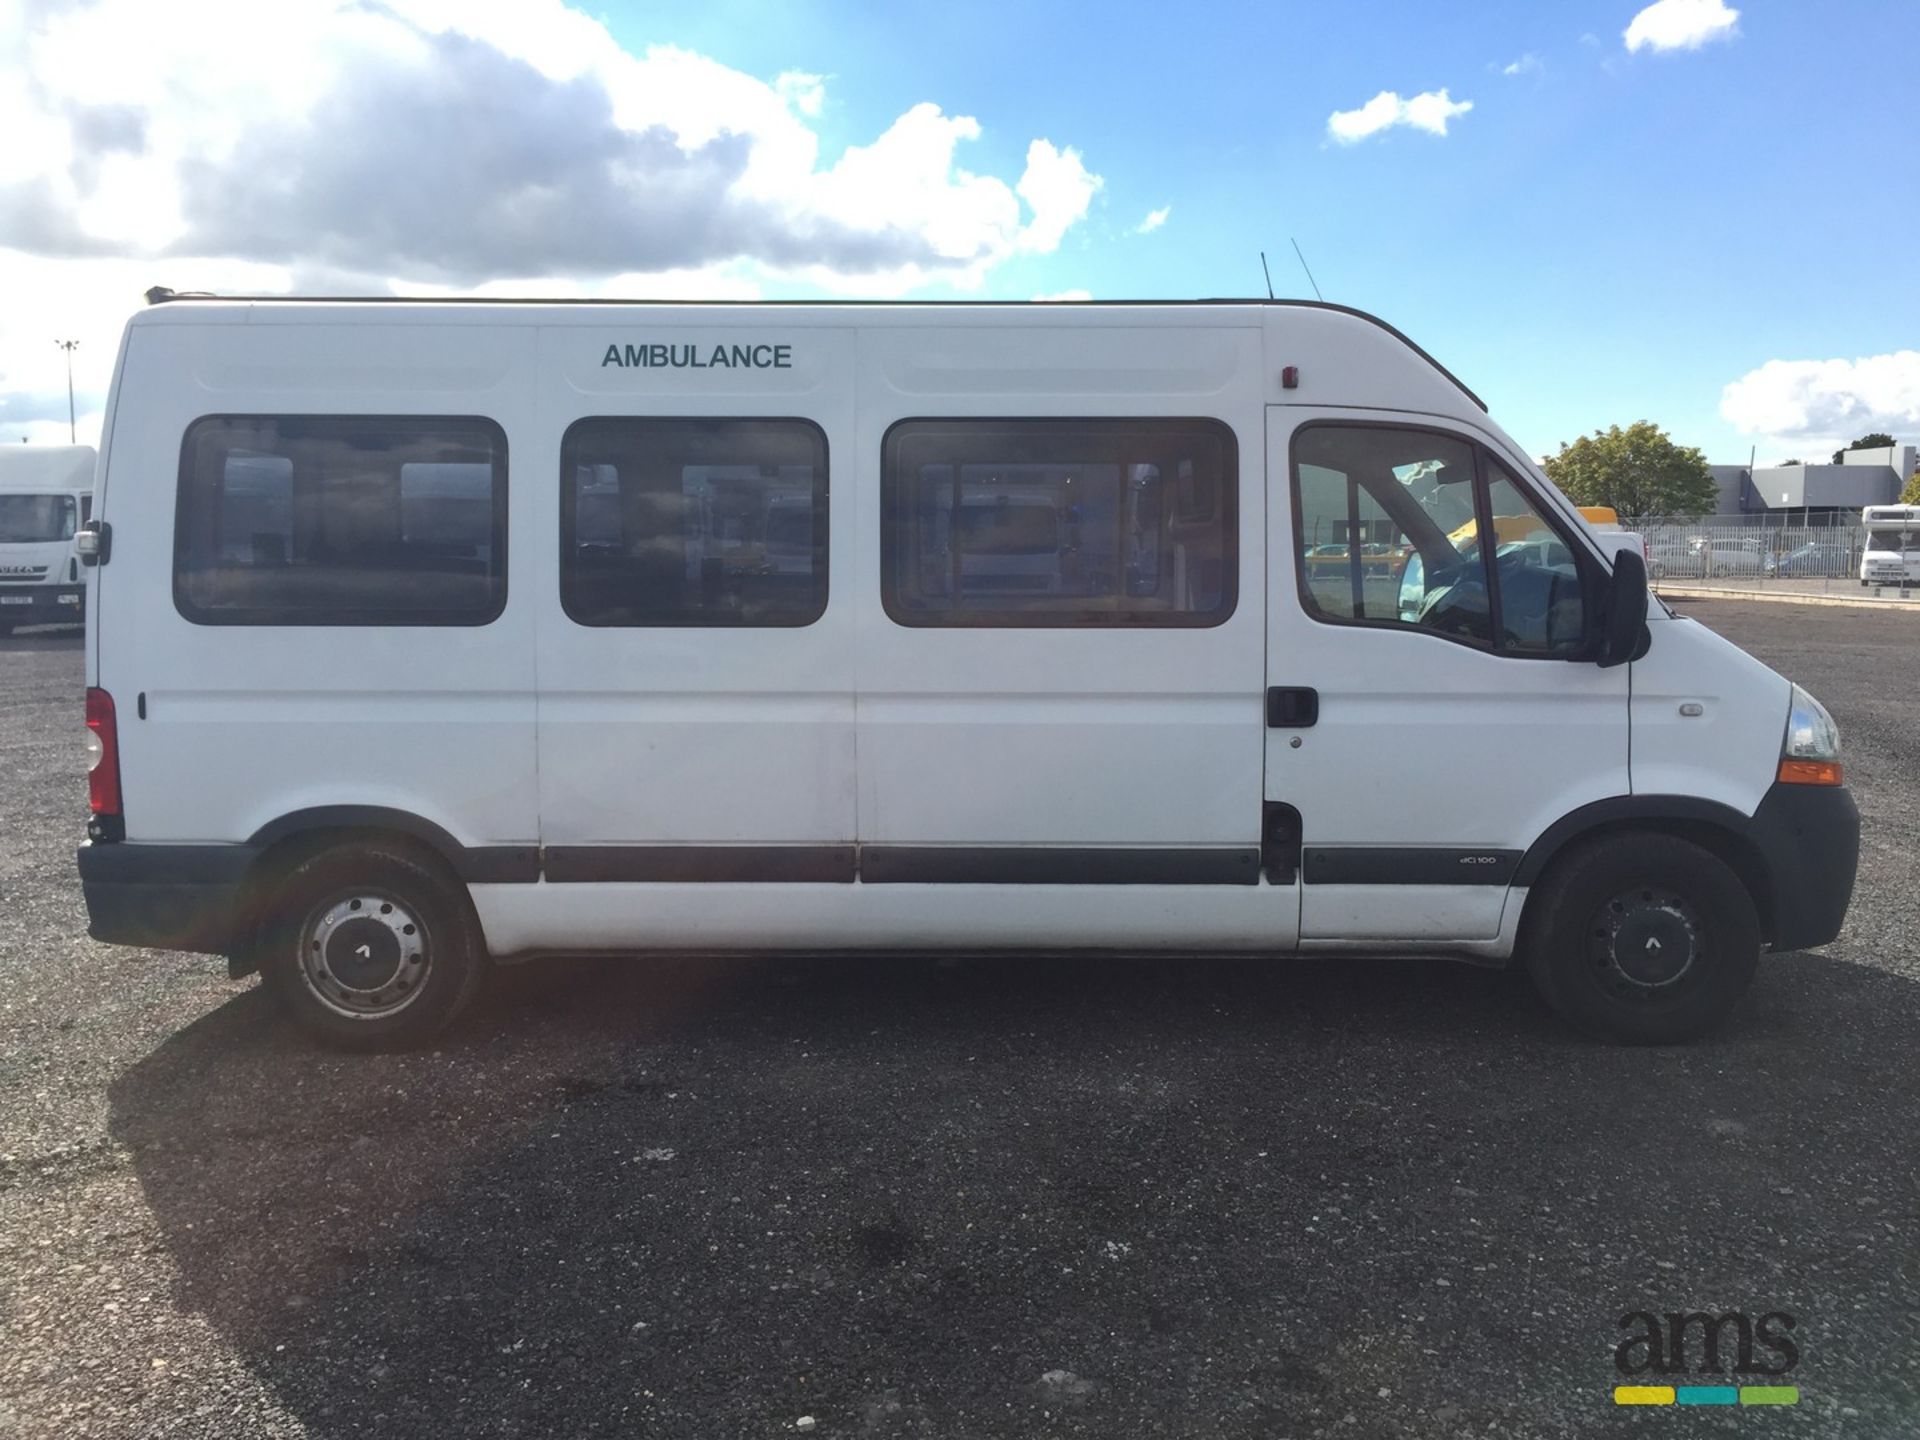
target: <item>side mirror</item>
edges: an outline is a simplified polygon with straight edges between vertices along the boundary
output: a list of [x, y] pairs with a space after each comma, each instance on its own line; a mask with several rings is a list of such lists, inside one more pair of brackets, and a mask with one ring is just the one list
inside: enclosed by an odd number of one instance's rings
[[1651, 636], [1646, 624], [1650, 601], [1645, 560], [1637, 550], [1629, 547], [1616, 551], [1611, 579], [1606, 595], [1597, 663], [1602, 668], [1610, 668], [1640, 658], [1650, 646]]

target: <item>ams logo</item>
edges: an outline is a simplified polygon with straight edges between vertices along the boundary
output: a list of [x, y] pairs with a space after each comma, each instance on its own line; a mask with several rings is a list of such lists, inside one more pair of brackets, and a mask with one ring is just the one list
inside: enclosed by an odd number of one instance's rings
[[[1800, 1361], [1799, 1347], [1791, 1335], [1797, 1323], [1792, 1315], [1777, 1310], [1761, 1315], [1756, 1323], [1743, 1313], [1671, 1312], [1660, 1315], [1647, 1311], [1634, 1311], [1622, 1316], [1618, 1324], [1628, 1332], [1613, 1352], [1616, 1368], [1621, 1374], [1670, 1376], [1697, 1373], [1727, 1374], [1726, 1362], [1731, 1359], [1734, 1374], [1778, 1376], [1789, 1373]], [[1769, 1352], [1765, 1362], [1757, 1352]]]

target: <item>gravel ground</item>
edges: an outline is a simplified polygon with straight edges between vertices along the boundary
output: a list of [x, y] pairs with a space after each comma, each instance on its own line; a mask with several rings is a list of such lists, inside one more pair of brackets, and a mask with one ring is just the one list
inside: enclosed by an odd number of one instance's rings
[[[33, 632], [0, 642], [0, 998], [0, 1436], [996, 1436], [1910, 1435], [1920, 1431], [1919, 938], [1913, 853], [1920, 838], [1920, 628], [1905, 614], [1723, 602], [1686, 607], [1823, 696], [1840, 720], [1868, 829], [1848, 931], [1825, 951], [1770, 960], [1732, 1026], [1714, 1041], [1662, 1052], [1601, 1048], [1562, 1030], [1511, 977], [1438, 964], [915, 961], [573, 964], [513, 972], [439, 1050], [361, 1060], [312, 1050], [214, 960], [104, 948], [87, 941], [72, 852], [82, 821], [78, 640]], [[1628, 1310], [1790, 1311], [1803, 1401], [1790, 1411], [1615, 1410], [1611, 1356]]]

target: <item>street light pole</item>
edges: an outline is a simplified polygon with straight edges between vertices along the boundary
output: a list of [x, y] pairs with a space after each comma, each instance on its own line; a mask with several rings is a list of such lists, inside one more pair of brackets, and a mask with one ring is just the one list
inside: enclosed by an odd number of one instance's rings
[[66, 352], [69, 401], [70, 444], [77, 443], [72, 370], [72, 354], [80, 342], [76, 340], [57, 340], [55, 344]]

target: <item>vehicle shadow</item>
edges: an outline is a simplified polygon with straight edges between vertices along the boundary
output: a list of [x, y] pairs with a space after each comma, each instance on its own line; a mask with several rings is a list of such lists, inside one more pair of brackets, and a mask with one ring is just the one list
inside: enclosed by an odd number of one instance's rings
[[1352, 1418], [1339, 1433], [1608, 1433], [1619, 1316], [1634, 1309], [1788, 1311], [1800, 1319], [1803, 1434], [1852, 1406], [1862, 1433], [1894, 1433], [1913, 1412], [1915, 1217], [1920, 987], [1883, 971], [1802, 955], [1773, 962], [1725, 1036], [1680, 1050], [1611, 1049], [1570, 1035], [1507, 975], [1410, 963], [969, 959], [575, 963], [507, 973], [460, 1033], [430, 1053], [356, 1059], [308, 1048], [250, 991], [169, 1039], [112, 1085], [111, 1117], [179, 1270], [177, 1305], [204, 1314], [314, 1434], [768, 1434], [815, 1415], [822, 1434], [1276, 1434]]

